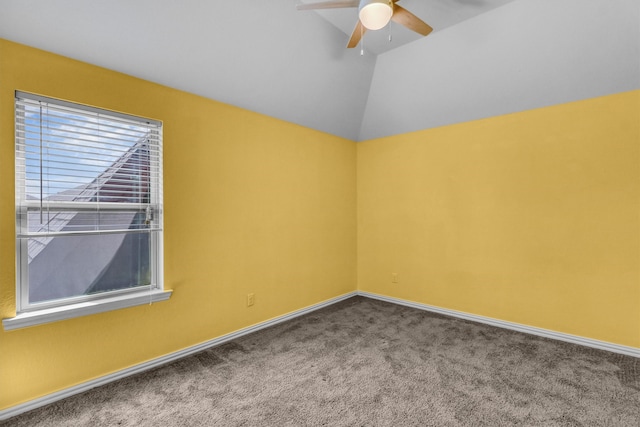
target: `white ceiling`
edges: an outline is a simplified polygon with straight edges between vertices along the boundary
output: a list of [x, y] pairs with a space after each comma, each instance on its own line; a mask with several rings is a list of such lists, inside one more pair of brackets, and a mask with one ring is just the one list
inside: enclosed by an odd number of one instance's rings
[[633, 90], [640, 89], [640, 0], [518, 0], [481, 15], [379, 56], [377, 60], [359, 137], [365, 140], [497, 116]]
[[430, 24], [435, 30], [425, 38], [393, 25], [391, 46], [385, 39], [387, 29], [365, 34], [366, 53], [345, 47], [355, 21], [355, 10], [341, 9], [321, 13], [295, 10], [296, 0], [0, 0], [0, 38], [11, 40], [325, 132], [357, 141], [613, 93], [640, 88], [640, 6], [639, 0], [401, 0], [400, 4]]

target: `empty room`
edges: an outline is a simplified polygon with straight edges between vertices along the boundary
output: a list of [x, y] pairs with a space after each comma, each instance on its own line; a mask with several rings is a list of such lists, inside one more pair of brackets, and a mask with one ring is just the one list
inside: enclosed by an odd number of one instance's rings
[[0, 0], [0, 426], [640, 426], [640, 3], [636, 0], [51, 0]]

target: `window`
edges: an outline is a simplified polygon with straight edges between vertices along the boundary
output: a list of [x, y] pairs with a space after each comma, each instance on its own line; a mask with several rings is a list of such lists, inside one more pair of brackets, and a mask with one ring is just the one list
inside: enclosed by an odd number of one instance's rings
[[[17, 91], [15, 105], [16, 173], [17, 318], [34, 313], [65, 313], [61, 318], [76, 317], [68, 313], [70, 309], [93, 307], [90, 312], [100, 311], [168, 298], [162, 290], [162, 133], [160, 122], [24, 93]], [[102, 303], [106, 308], [94, 309]]]

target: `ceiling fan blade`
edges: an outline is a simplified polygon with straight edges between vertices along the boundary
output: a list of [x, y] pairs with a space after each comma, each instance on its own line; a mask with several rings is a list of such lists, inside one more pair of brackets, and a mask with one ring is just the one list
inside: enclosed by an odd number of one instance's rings
[[354, 30], [348, 43], [347, 48], [353, 48], [357, 46], [360, 41], [362, 37], [362, 36], [367, 29], [362, 24], [360, 20], [358, 20], [357, 24]]
[[396, 4], [394, 6], [394, 12], [391, 18], [393, 21], [398, 23], [424, 36], [428, 35], [433, 29], [427, 24], [419, 18], [407, 10], [400, 6]]
[[331, 1], [311, 3], [297, 4], [296, 7], [297, 10], [309, 10], [322, 9], [339, 8], [343, 8], [358, 7], [360, 1], [356, 0], [345, 0], [343, 1], [337, 0], [335, 1]]

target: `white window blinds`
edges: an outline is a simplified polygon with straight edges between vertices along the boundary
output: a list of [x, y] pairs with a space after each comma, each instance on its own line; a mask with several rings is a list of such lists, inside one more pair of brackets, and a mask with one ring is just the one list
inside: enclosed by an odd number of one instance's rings
[[18, 238], [52, 237], [70, 235], [161, 231], [162, 166], [161, 122], [65, 102], [16, 91], [16, 194], [19, 220]]

